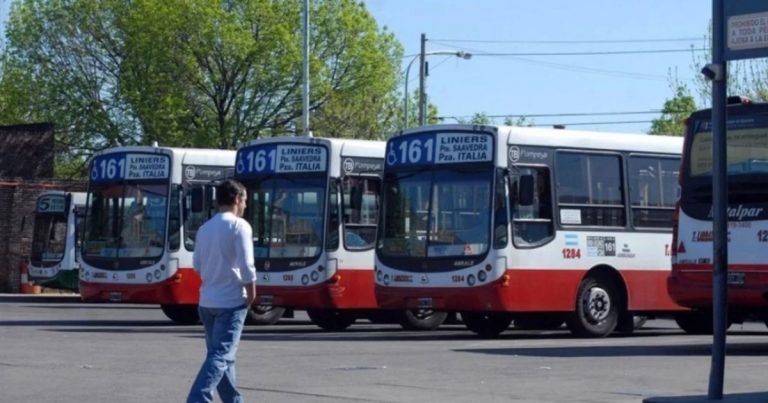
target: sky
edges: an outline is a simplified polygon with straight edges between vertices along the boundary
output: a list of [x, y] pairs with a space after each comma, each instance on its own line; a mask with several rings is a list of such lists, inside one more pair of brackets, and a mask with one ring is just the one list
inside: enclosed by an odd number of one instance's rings
[[[694, 79], [708, 53], [690, 51], [708, 46], [707, 36], [711, 15], [710, 0], [408, 0], [362, 0], [379, 25], [395, 35], [404, 48], [403, 71], [420, 51], [420, 34], [426, 34], [426, 52], [464, 51], [474, 55], [468, 60], [442, 55], [427, 56], [430, 68], [426, 91], [429, 100], [438, 107], [438, 114], [448, 123], [480, 113], [495, 116], [523, 115], [537, 125], [564, 124], [569, 128], [610, 132], [646, 132], [666, 100], [675, 95], [670, 82], [675, 79], [695, 90]], [[408, 91], [412, 92], [419, 87], [417, 60], [409, 73]], [[0, 29], [4, 33], [10, 0], [0, 0]], [[660, 50], [681, 52], [649, 53], [616, 53]], [[416, 105], [409, 105], [409, 115], [417, 113]], [[639, 114], [625, 114], [625, 112], [646, 112]], [[604, 122], [639, 122], [608, 124]], [[706, 101], [696, 98], [699, 105]]]
[[[636, 112], [658, 111], [674, 94], [670, 81], [674, 77], [694, 90], [700, 62], [709, 58], [708, 53], [690, 51], [710, 46], [707, 37], [711, 15], [711, 1], [707, 0], [436, 0], [365, 0], [366, 6], [381, 27], [393, 33], [404, 47], [403, 71], [420, 50], [420, 34], [427, 34], [426, 52], [466, 50], [474, 55], [469, 60], [439, 55], [428, 56], [430, 71], [426, 87], [427, 98], [438, 107], [438, 115], [446, 117], [445, 122], [456, 122], [452, 117], [466, 118], [476, 113], [491, 115], [525, 115], [537, 125], [566, 124], [567, 128], [613, 132], [647, 132], [657, 113], [578, 116], [534, 117], [530, 115]], [[530, 53], [605, 53], [658, 50], [684, 50], [683, 52], [536, 56]], [[409, 73], [408, 92], [418, 89], [418, 60]], [[580, 125], [576, 123], [615, 122], [620, 121], [645, 121], [641, 123]], [[511, 56], [481, 55], [484, 53], [515, 54]], [[409, 114], [418, 111], [409, 107]]]

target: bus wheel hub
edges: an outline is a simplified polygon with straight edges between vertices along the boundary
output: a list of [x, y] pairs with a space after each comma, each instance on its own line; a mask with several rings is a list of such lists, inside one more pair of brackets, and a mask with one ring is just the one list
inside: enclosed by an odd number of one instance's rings
[[604, 289], [600, 288], [591, 288], [589, 294], [585, 302], [586, 307], [585, 311], [587, 312], [590, 319], [594, 321], [594, 323], [598, 323], [606, 319], [610, 311], [611, 307], [610, 297]]

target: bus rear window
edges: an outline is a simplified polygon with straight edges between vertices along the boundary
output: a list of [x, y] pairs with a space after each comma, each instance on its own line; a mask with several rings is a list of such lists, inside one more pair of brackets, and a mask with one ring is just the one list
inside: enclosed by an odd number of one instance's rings
[[[727, 166], [728, 176], [759, 173], [768, 173], [768, 128], [760, 127], [761, 128], [727, 129]], [[689, 173], [690, 177], [703, 176], [710, 176], [712, 171], [712, 131], [704, 131], [696, 133], [691, 144], [689, 159]]]

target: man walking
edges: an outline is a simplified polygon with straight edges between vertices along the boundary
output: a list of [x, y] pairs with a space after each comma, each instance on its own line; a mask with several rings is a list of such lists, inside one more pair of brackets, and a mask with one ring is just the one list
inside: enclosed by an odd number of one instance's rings
[[205, 330], [207, 354], [189, 393], [187, 402], [212, 402], [215, 388], [223, 402], [243, 402], [242, 397], [236, 387], [235, 358], [246, 315], [256, 297], [254, 260], [252, 238], [252, 229], [248, 222], [241, 218], [246, 207], [247, 194], [243, 184], [233, 180], [226, 180], [215, 189], [220, 212], [200, 227], [197, 233], [193, 258], [194, 269], [199, 273], [202, 280], [200, 291], [199, 314]]

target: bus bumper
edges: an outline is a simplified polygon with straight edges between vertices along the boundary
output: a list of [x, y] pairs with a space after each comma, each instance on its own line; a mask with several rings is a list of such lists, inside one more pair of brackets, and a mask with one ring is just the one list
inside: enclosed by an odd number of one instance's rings
[[199, 304], [199, 290], [201, 282], [199, 275], [192, 269], [179, 269], [171, 278], [158, 283], [142, 284], [120, 284], [89, 282], [81, 280], [79, 285], [82, 299], [86, 302], [113, 302], [159, 304]]
[[[708, 309], [712, 307], [713, 302], [711, 265], [707, 270], [696, 269], [692, 270], [677, 269], [672, 271], [667, 281], [667, 286], [670, 297], [679, 304], [686, 307]], [[730, 274], [742, 273], [735, 276], [729, 281], [728, 290], [728, 303], [731, 308], [741, 309], [756, 308], [768, 308], [768, 272], [741, 271], [737, 266], [728, 270]]]
[[552, 272], [509, 270], [501, 278], [484, 285], [469, 287], [387, 287], [376, 284], [375, 292], [378, 302], [382, 308], [393, 309], [431, 309], [443, 311], [495, 311], [518, 312], [565, 312], [573, 309], [575, 299], [575, 291], [583, 273], [576, 271], [571, 272], [563, 271], [556, 274]]
[[321, 284], [309, 286], [281, 285], [265, 285], [261, 282], [257, 283], [258, 303], [262, 304], [300, 309], [375, 309], [377, 306], [373, 291], [373, 270], [339, 270], [332, 278]]

